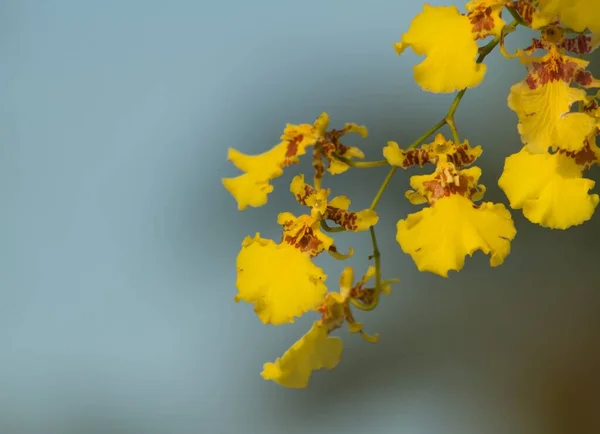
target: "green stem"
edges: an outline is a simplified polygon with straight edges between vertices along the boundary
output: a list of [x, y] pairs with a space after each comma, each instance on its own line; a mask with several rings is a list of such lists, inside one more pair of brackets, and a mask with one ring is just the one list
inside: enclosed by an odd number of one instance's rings
[[375, 264], [376, 273], [375, 274], [375, 289], [376, 287], [375, 296], [375, 306], [377, 303], [380, 292], [381, 284], [381, 266], [380, 253], [375, 232], [374, 226], [369, 227], [372, 242], [373, 250], [373, 257]]
[[460, 140], [454, 119], [454, 115], [457, 109], [460, 102], [466, 91], [466, 89], [463, 89], [456, 95], [448, 111], [444, 120], [449, 127], [451, 131], [453, 138], [454, 143], [458, 145], [460, 142]]
[[334, 154], [334, 158], [352, 167], [363, 168], [372, 168], [377, 167], [388, 166], [389, 164], [387, 160], [367, 161], [355, 161], [341, 156], [337, 154]]
[[453, 117], [449, 118], [446, 122], [447, 123], [451, 132], [453, 138], [453, 142], [458, 145], [460, 143], [460, 139]]
[[[375, 264], [375, 300], [369, 307], [363, 307], [363, 310], [369, 310], [373, 309], [377, 306], [381, 289], [381, 264], [380, 253], [377, 242], [374, 226], [369, 227], [373, 248], [373, 257]], [[392, 166], [389, 171], [384, 180], [371, 204], [370, 209], [375, 210], [383, 194], [390, 182], [397, 169], [397, 166]], [[446, 117], [437, 123], [424, 133], [407, 147], [407, 150], [415, 148], [421, 144], [434, 133], [444, 126], [446, 122]]]
[[335, 227], [330, 226], [323, 220], [321, 220], [321, 228], [327, 232], [333, 232], [331, 233], [337, 232], [341, 232], [345, 231], [345, 228], [341, 226]]
[[420, 145], [426, 140], [434, 133], [444, 126], [446, 122], [446, 119], [444, 118], [437, 123], [424, 133], [407, 147], [406, 150], [409, 150], [415, 148]]
[[371, 210], [375, 210], [384, 192], [392, 178], [397, 168], [397, 167], [393, 166], [389, 171], [386, 176], [384, 180], [372, 202], [369, 209]]
[[[375, 232], [374, 226], [371, 226], [369, 229], [373, 247], [373, 253], [371, 257], [374, 259], [375, 265], [376, 270], [380, 270], [381, 266], [380, 261], [380, 253]], [[369, 311], [375, 309], [378, 304], [381, 291], [376, 290], [374, 294], [374, 298], [371, 303], [367, 304], [363, 304], [359, 302], [352, 298], [350, 300], [354, 306], [360, 310], [365, 311]], [[381, 273], [375, 273], [376, 288], [381, 288], [382, 284], [381, 279]]]
[[508, 7], [506, 8], [517, 24], [520, 25], [527, 27], [530, 27], [530, 24], [525, 21], [520, 15], [518, 11], [514, 8], [512, 7]]

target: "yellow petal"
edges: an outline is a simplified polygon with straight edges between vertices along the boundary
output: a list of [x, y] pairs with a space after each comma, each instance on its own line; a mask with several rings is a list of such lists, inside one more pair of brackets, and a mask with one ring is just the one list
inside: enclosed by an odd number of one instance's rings
[[333, 245], [329, 247], [328, 252], [334, 259], [339, 260], [344, 260], [348, 259], [354, 255], [354, 249], [350, 246], [348, 253], [345, 254], [338, 251], [336, 246], [334, 245]]
[[519, 118], [518, 130], [521, 136], [522, 141], [531, 152], [538, 153], [546, 152], [550, 146], [553, 149], [559, 148], [571, 151], [577, 151], [582, 148], [584, 140], [595, 128], [595, 120], [584, 113], [569, 113], [573, 103], [584, 100], [586, 94], [583, 90], [570, 87], [568, 83], [561, 81], [553, 81], [534, 89], [530, 89], [526, 83], [522, 82], [513, 85], [508, 99], [508, 106], [517, 113]]
[[350, 199], [344, 196], [338, 196], [330, 201], [327, 207], [327, 210], [324, 216], [324, 219], [333, 221], [344, 228], [349, 231], [364, 231], [377, 224], [379, 218], [377, 212], [373, 210], [367, 209], [356, 212], [349, 211], [348, 209], [351, 203]]
[[388, 295], [391, 293], [391, 285], [400, 281], [401, 280], [396, 278], [394, 279], [387, 279], [381, 282], [382, 288], [382, 293]]
[[224, 186], [236, 200], [238, 205], [238, 210], [245, 210], [248, 206], [255, 207], [260, 207], [267, 203], [267, 195], [272, 192], [274, 187], [269, 184], [269, 180], [255, 174], [245, 174], [234, 178], [224, 178], [222, 181]]
[[248, 155], [231, 148], [228, 151], [228, 160], [232, 162], [236, 167], [246, 173], [233, 178], [226, 178], [222, 180], [225, 187], [235, 199], [237, 201], [239, 210], [245, 210], [248, 206], [255, 207], [259, 207], [267, 203], [267, 195], [273, 191], [273, 186], [269, 184], [269, 181], [282, 175], [283, 171], [283, 163], [286, 159], [287, 147], [287, 143], [283, 142], [266, 152], [258, 155]]
[[470, 0], [465, 6], [468, 12], [467, 16], [471, 22], [473, 35], [477, 39], [482, 39], [491, 35], [495, 36], [500, 34], [502, 27], [506, 24], [500, 15], [506, 3], [506, 0]]
[[322, 137], [325, 133], [330, 121], [329, 115], [325, 112], [322, 112], [317, 118], [313, 124], [314, 130], [315, 133], [317, 137]]
[[412, 190], [409, 190], [405, 192], [405, 196], [408, 201], [412, 204], [415, 205], [419, 205], [423, 204], [428, 203], [428, 200], [426, 196]]
[[598, 12], [599, 5], [597, 0], [540, 0], [539, 3], [540, 12], [544, 15], [550, 18], [558, 17], [563, 25], [567, 26], [578, 32], [583, 32], [586, 28], [595, 33], [600, 31], [600, 15]]
[[599, 195], [587, 193], [594, 187], [594, 181], [582, 177], [582, 166], [578, 165], [575, 159], [560, 153], [551, 154], [547, 153], [539, 154], [533, 154], [524, 149], [506, 158], [504, 170], [498, 182], [499, 186], [505, 193], [510, 202], [510, 206], [515, 209], [522, 209], [526, 218], [532, 222], [542, 226], [557, 229], [563, 229], [580, 224], [590, 219], [599, 201]]
[[317, 119], [314, 124], [287, 125], [281, 137], [282, 142], [268, 151], [258, 155], [248, 155], [231, 148], [228, 151], [228, 160], [244, 173], [236, 178], [226, 178], [222, 180], [224, 186], [237, 201], [239, 210], [245, 210], [248, 206], [259, 207], [267, 203], [267, 195], [273, 191], [273, 187], [268, 182], [282, 175], [284, 167], [298, 163], [300, 157], [306, 153], [306, 148], [315, 144], [318, 139], [323, 135], [329, 121], [327, 114], [323, 113]]
[[376, 267], [374, 266], [369, 266], [366, 272], [363, 276], [361, 280], [361, 283], [364, 284], [373, 277], [375, 276], [376, 272]]
[[436, 7], [425, 4], [422, 13], [418, 14], [412, 21], [408, 32], [403, 35], [400, 43], [395, 46], [398, 54], [402, 53], [406, 47], [410, 46], [417, 55], [427, 55], [426, 59], [414, 68], [414, 79], [423, 90], [439, 93], [447, 93], [479, 85], [483, 79], [486, 71], [486, 65], [476, 63], [478, 48], [472, 34], [472, 28], [469, 18], [460, 14], [455, 6], [440, 6]]
[[261, 238], [259, 233], [253, 237], [246, 237], [242, 244], [242, 248], [237, 258], [237, 279], [236, 284], [238, 291], [236, 301], [242, 300], [254, 305], [254, 309], [262, 322], [276, 325], [293, 322], [295, 317], [299, 317], [306, 312], [315, 308], [323, 301], [326, 293], [325, 281], [327, 277], [321, 268], [313, 264], [309, 257], [298, 250], [286, 244], [277, 244], [270, 240]]
[[344, 129], [346, 133], [354, 133], [359, 134], [362, 138], [366, 138], [368, 135], [368, 129], [363, 125], [359, 125], [355, 123], [346, 123]]
[[363, 324], [362, 323], [358, 323], [354, 322], [356, 323], [350, 323], [348, 324], [348, 328], [350, 333], [358, 333], [362, 332], [363, 328]]
[[[357, 159], [364, 159], [364, 153], [360, 149], [356, 147], [352, 147], [340, 146], [338, 150], [338, 154], [342, 157], [350, 160]], [[329, 166], [327, 169], [330, 174], [335, 175], [343, 173], [347, 171], [350, 166], [344, 162], [337, 159], [333, 158], [329, 160]]]
[[406, 152], [402, 150], [397, 142], [393, 141], [388, 141], [386, 146], [383, 149], [383, 155], [390, 165], [400, 167], [408, 167], [408, 164], [405, 165], [405, 159], [406, 161], [404, 154]]
[[428, 271], [447, 278], [449, 270], [459, 270], [463, 268], [466, 255], [471, 255], [478, 250], [490, 255], [490, 265], [494, 267], [503, 263], [504, 259], [510, 252], [510, 241], [517, 235], [510, 213], [502, 204], [484, 203], [477, 207], [467, 198], [456, 194], [439, 200], [432, 206], [410, 215], [404, 220], [400, 220], [397, 225], [397, 240], [404, 252], [410, 254], [420, 271]]
[[315, 189], [311, 186], [305, 182], [304, 175], [300, 174], [295, 176], [292, 180], [290, 184], [290, 191], [301, 204], [305, 204], [305, 201], [307, 197], [315, 193]]
[[266, 380], [272, 380], [284, 387], [293, 388], [306, 388], [313, 371], [325, 368], [331, 370], [340, 362], [343, 346], [343, 342], [338, 337], [328, 337], [328, 330], [317, 321], [308, 332], [285, 352], [283, 356], [270, 363], [265, 363], [261, 375]]
[[344, 196], [336, 196], [329, 201], [328, 205], [333, 207], [338, 208], [345, 210], [348, 210], [351, 204], [351, 200], [348, 197]]

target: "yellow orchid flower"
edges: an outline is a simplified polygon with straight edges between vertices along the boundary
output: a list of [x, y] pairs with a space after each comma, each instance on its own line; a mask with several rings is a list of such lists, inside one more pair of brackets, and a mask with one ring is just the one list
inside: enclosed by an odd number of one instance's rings
[[291, 181], [290, 191], [299, 203], [306, 206], [310, 206], [313, 210], [317, 210], [321, 219], [331, 221], [342, 227], [346, 230], [355, 232], [364, 231], [377, 224], [379, 218], [375, 210], [365, 209], [357, 212], [349, 211], [351, 203], [350, 199], [345, 196], [337, 196], [329, 200], [327, 199], [330, 191], [323, 189], [317, 190], [313, 187], [305, 182], [303, 175], [298, 175]]
[[232, 148], [228, 149], [228, 160], [245, 173], [234, 178], [226, 178], [222, 180], [224, 187], [230, 192], [237, 202], [239, 210], [245, 210], [248, 206], [259, 207], [267, 203], [267, 195], [273, 191], [270, 181], [282, 175], [285, 167], [298, 163], [300, 157], [306, 153], [306, 148], [315, 144], [324, 134], [330, 120], [326, 113], [322, 113], [313, 124], [287, 125], [281, 137], [281, 142], [270, 150], [258, 155], [246, 155]]
[[473, 27], [468, 17], [461, 14], [455, 6], [432, 6], [425, 4], [422, 12], [413, 19], [408, 31], [402, 35], [401, 41], [395, 44], [395, 49], [398, 55], [402, 54], [407, 47], [411, 47], [417, 55], [425, 55], [426, 59], [414, 68], [414, 79], [423, 90], [438, 93], [448, 93], [467, 88], [471, 88], [480, 84], [484, 77], [486, 70], [486, 65], [476, 63], [478, 47], [473, 35]]
[[448, 278], [448, 271], [453, 270], [459, 271], [463, 268], [465, 255], [471, 256], [477, 249], [490, 256], [490, 265], [494, 267], [502, 264], [505, 258], [510, 252], [510, 241], [517, 235], [510, 213], [503, 205], [486, 202], [477, 206], [473, 202], [473, 197], [478, 198], [482, 195], [482, 188], [476, 185], [482, 171], [477, 167], [456, 171], [451, 164], [440, 166], [433, 175], [417, 176], [411, 177], [411, 185], [416, 191], [408, 192], [407, 197], [414, 203], [418, 203], [418, 199], [423, 199], [431, 205], [397, 223], [397, 240], [404, 252], [410, 254], [420, 271], [428, 271]]
[[[482, 199], [486, 187], [477, 183], [482, 171], [477, 166], [459, 170], [461, 163], [471, 164], [481, 153], [481, 148], [468, 148], [468, 143], [458, 146], [445, 140], [439, 133], [432, 144], [423, 146], [423, 154], [428, 156], [415, 161], [436, 161], [436, 170], [433, 174], [411, 176], [410, 183], [413, 189], [406, 192], [407, 199], [414, 204], [428, 204], [429, 206], [416, 213], [411, 214], [397, 223], [397, 241], [404, 252], [410, 254], [420, 271], [428, 271], [447, 278], [449, 270], [459, 271], [463, 268], [466, 255], [471, 255], [478, 250], [490, 255], [490, 265], [494, 267], [502, 264], [505, 258], [510, 252], [510, 241], [517, 235], [510, 213], [503, 205], [487, 202], [477, 205], [473, 202]], [[402, 158], [395, 158], [407, 154], [393, 146], [386, 153], [402, 167]], [[456, 149], [461, 149], [462, 153], [457, 154]]]

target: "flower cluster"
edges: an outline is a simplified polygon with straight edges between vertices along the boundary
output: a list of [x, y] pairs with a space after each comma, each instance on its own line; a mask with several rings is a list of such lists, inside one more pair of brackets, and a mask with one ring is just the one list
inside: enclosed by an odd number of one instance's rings
[[361, 324], [355, 321], [349, 303], [367, 311], [376, 304], [380, 293], [387, 293], [393, 280], [379, 282], [378, 288], [365, 288], [367, 281], [376, 274], [372, 266], [357, 284], [353, 286], [353, 270], [349, 266], [342, 274], [339, 293], [328, 292], [325, 272], [313, 260], [326, 250], [334, 258], [342, 260], [353, 255], [352, 249], [347, 255], [339, 252], [332, 237], [323, 232], [323, 228], [331, 230], [326, 221], [336, 226], [336, 230], [354, 232], [365, 231], [377, 224], [379, 217], [374, 209], [350, 211], [351, 200], [343, 195], [330, 198], [330, 190], [321, 188], [321, 180], [326, 170], [332, 175], [344, 173], [355, 158], [361, 159], [365, 156], [359, 148], [342, 145], [341, 140], [346, 133], [357, 133], [366, 138], [367, 132], [365, 127], [350, 123], [340, 130], [328, 130], [329, 117], [323, 112], [313, 124], [287, 125], [281, 138], [282, 142], [266, 153], [256, 156], [248, 156], [232, 149], [229, 153], [231, 161], [245, 173], [235, 178], [224, 179], [223, 183], [237, 201], [239, 209], [261, 206], [267, 202], [267, 194], [274, 190], [268, 181], [282, 174], [284, 167], [297, 162], [308, 146], [313, 146], [314, 185], [308, 184], [301, 173], [291, 180], [290, 190], [297, 202], [308, 210], [305, 214], [297, 216], [289, 212], [281, 212], [276, 219], [283, 231], [279, 242], [261, 237], [259, 233], [245, 238], [237, 258], [237, 294], [234, 299], [252, 304], [259, 319], [266, 324], [278, 325], [290, 323], [311, 310], [322, 315], [309, 332], [273, 363], [266, 363], [262, 374], [264, 378], [292, 388], [306, 387], [312, 371], [323, 368], [332, 369], [340, 360], [342, 348], [342, 341], [328, 335], [346, 322], [352, 332], [359, 332], [369, 341], [376, 340], [363, 332]]
[[[371, 311], [378, 305], [381, 294], [388, 294], [395, 279], [382, 280], [381, 257], [375, 233], [379, 220], [376, 208], [397, 169], [432, 167], [430, 171], [410, 178], [410, 188], [405, 195], [409, 202], [423, 208], [396, 221], [396, 239], [402, 251], [412, 258], [418, 270], [448, 278], [450, 271], [462, 271], [466, 258], [479, 250], [489, 257], [490, 267], [501, 266], [509, 254], [517, 232], [510, 211], [504, 204], [483, 201], [486, 188], [479, 182], [482, 172], [474, 163], [482, 155], [482, 145], [472, 146], [460, 138], [454, 115], [466, 91], [479, 85], [486, 76], [485, 58], [497, 47], [507, 59], [516, 59], [527, 68], [524, 79], [510, 87], [506, 104], [517, 115], [517, 129], [523, 145], [521, 150], [507, 157], [498, 184], [513, 210], [521, 210], [529, 221], [551, 229], [566, 229], [591, 219], [600, 197], [590, 193], [595, 184], [583, 174], [600, 161], [600, 149], [595, 142], [600, 131], [600, 82], [588, 70], [589, 62], [581, 58], [600, 46], [600, 16], [597, 12], [597, 0], [469, 0], [462, 11], [454, 6], [433, 6], [426, 4], [394, 47], [399, 56], [409, 48], [426, 58], [414, 68], [414, 80], [421, 89], [432, 93], [457, 93], [443, 118], [404, 149], [391, 140], [383, 148], [383, 160], [366, 161], [360, 148], [343, 145], [344, 136], [354, 133], [367, 138], [367, 128], [350, 122], [338, 130], [329, 128], [329, 116], [324, 112], [311, 124], [287, 125], [277, 145], [261, 155], [248, 155], [230, 148], [228, 158], [243, 174], [222, 181], [236, 201], [239, 210], [265, 205], [273, 188], [271, 181], [281, 176], [285, 168], [294, 164], [311, 149], [314, 175], [310, 185], [301, 173], [293, 177], [289, 190], [306, 213], [297, 216], [289, 212], [280, 212], [277, 219], [282, 231], [280, 241], [262, 238], [259, 233], [245, 238], [237, 258], [236, 300], [250, 303], [262, 323], [276, 325], [287, 324], [312, 311], [319, 316], [309, 331], [274, 362], [263, 365], [262, 377], [292, 389], [306, 387], [313, 370], [333, 368], [339, 363], [343, 347], [341, 339], [330, 334], [346, 323], [351, 333], [360, 333], [367, 341], [375, 342], [378, 336], [369, 336], [354, 318], [353, 309]], [[340, 254], [331, 235], [338, 232], [369, 232], [374, 250], [362, 278], [355, 283], [353, 268], [346, 266], [340, 278], [339, 291], [328, 290], [327, 276], [317, 262], [323, 251], [342, 261], [355, 253]], [[322, 187], [324, 176], [338, 175], [351, 169], [389, 166], [389, 172], [369, 208], [353, 212], [349, 197], [331, 196], [331, 190]], [[521, 26], [537, 32], [530, 45], [511, 54], [506, 51], [505, 38]], [[438, 131], [448, 126], [449, 136]]]
[[[524, 145], [523, 149], [507, 158], [503, 173], [499, 180], [499, 185], [507, 196], [513, 209], [523, 209], [524, 216], [532, 222], [548, 228], [563, 229], [580, 224], [590, 219], [599, 201], [598, 194], [589, 195], [589, 191], [594, 187], [594, 181], [582, 177], [583, 173], [599, 161], [600, 151], [595, 143], [600, 121], [596, 96], [588, 96], [586, 89], [600, 87], [600, 83], [586, 69], [588, 62], [566, 53], [583, 54], [591, 52], [598, 45], [592, 36], [586, 34], [568, 38], [563, 28], [553, 24], [545, 26], [540, 33], [542, 38], [534, 39], [530, 47], [518, 52], [519, 60], [527, 66], [527, 74], [524, 80], [512, 86], [508, 99], [508, 105], [519, 116], [518, 130]], [[531, 56], [537, 50], [546, 51], [542, 56]], [[572, 111], [577, 102], [578, 110]]]

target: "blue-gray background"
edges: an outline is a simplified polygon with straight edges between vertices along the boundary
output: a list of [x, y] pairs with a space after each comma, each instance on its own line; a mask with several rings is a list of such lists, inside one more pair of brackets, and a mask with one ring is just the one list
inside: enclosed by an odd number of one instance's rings
[[[275, 144], [285, 123], [310, 122], [324, 109], [338, 128], [348, 121], [367, 124], [371, 136], [364, 142], [369, 158], [378, 158], [387, 139], [408, 144], [443, 115], [452, 96], [422, 94], [412, 80], [412, 65], [419, 61], [411, 52], [398, 58], [391, 47], [421, 7], [417, 1], [174, 1], [109, 0], [101, 2], [8, 0], [0, 3], [0, 118], [1, 132], [0, 182], [2, 209], [0, 216], [0, 433], [174, 433], [388, 433], [583, 434], [600, 432], [600, 291], [598, 287], [599, 217], [568, 232], [541, 230], [514, 213], [519, 233], [504, 267], [490, 270], [485, 257], [478, 255], [449, 280], [418, 273], [409, 257], [401, 253], [394, 239], [396, 221], [415, 209], [403, 197], [409, 174], [400, 172], [382, 200], [379, 230], [385, 277], [400, 277], [403, 281], [375, 312], [360, 316], [369, 331], [382, 333], [379, 345], [370, 345], [344, 332], [345, 358], [335, 371], [315, 375], [309, 390], [289, 391], [259, 378], [262, 363], [275, 359], [307, 329], [313, 317], [282, 328], [261, 326], [249, 305], [235, 303], [235, 258], [242, 238], [256, 231], [277, 238], [276, 213], [285, 210], [301, 212], [286, 189], [294, 167], [279, 181], [267, 207], [237, 213], [234, 201], [221, 186], [220, 178], [238, 174], [225, 160], [227, 147], [258, 153]], [[462, 135], [486, 149], [480, 161], [491, 200], [505, 200], [495, 183], [501, 171], [504, 157], [520, 148], [515, 116], [505, 105], [509, 86], [523, 77], [522, 66], [493, 53], [484, 85], [467, 94], [456, 118]], [[357, 208], [367, 206], [386, 172], [374, 169], [331, 180], [334, 193], [351, 195]], [[352, 265], [365, 267], [370, 245], [367, 233], [336, 237], [342, 250], [351, 245], [358, 251]], [[333, 289], [342, 264], [324, 260]], [[527, 42], [527, 34], [511, 37], [511, 47]]]

